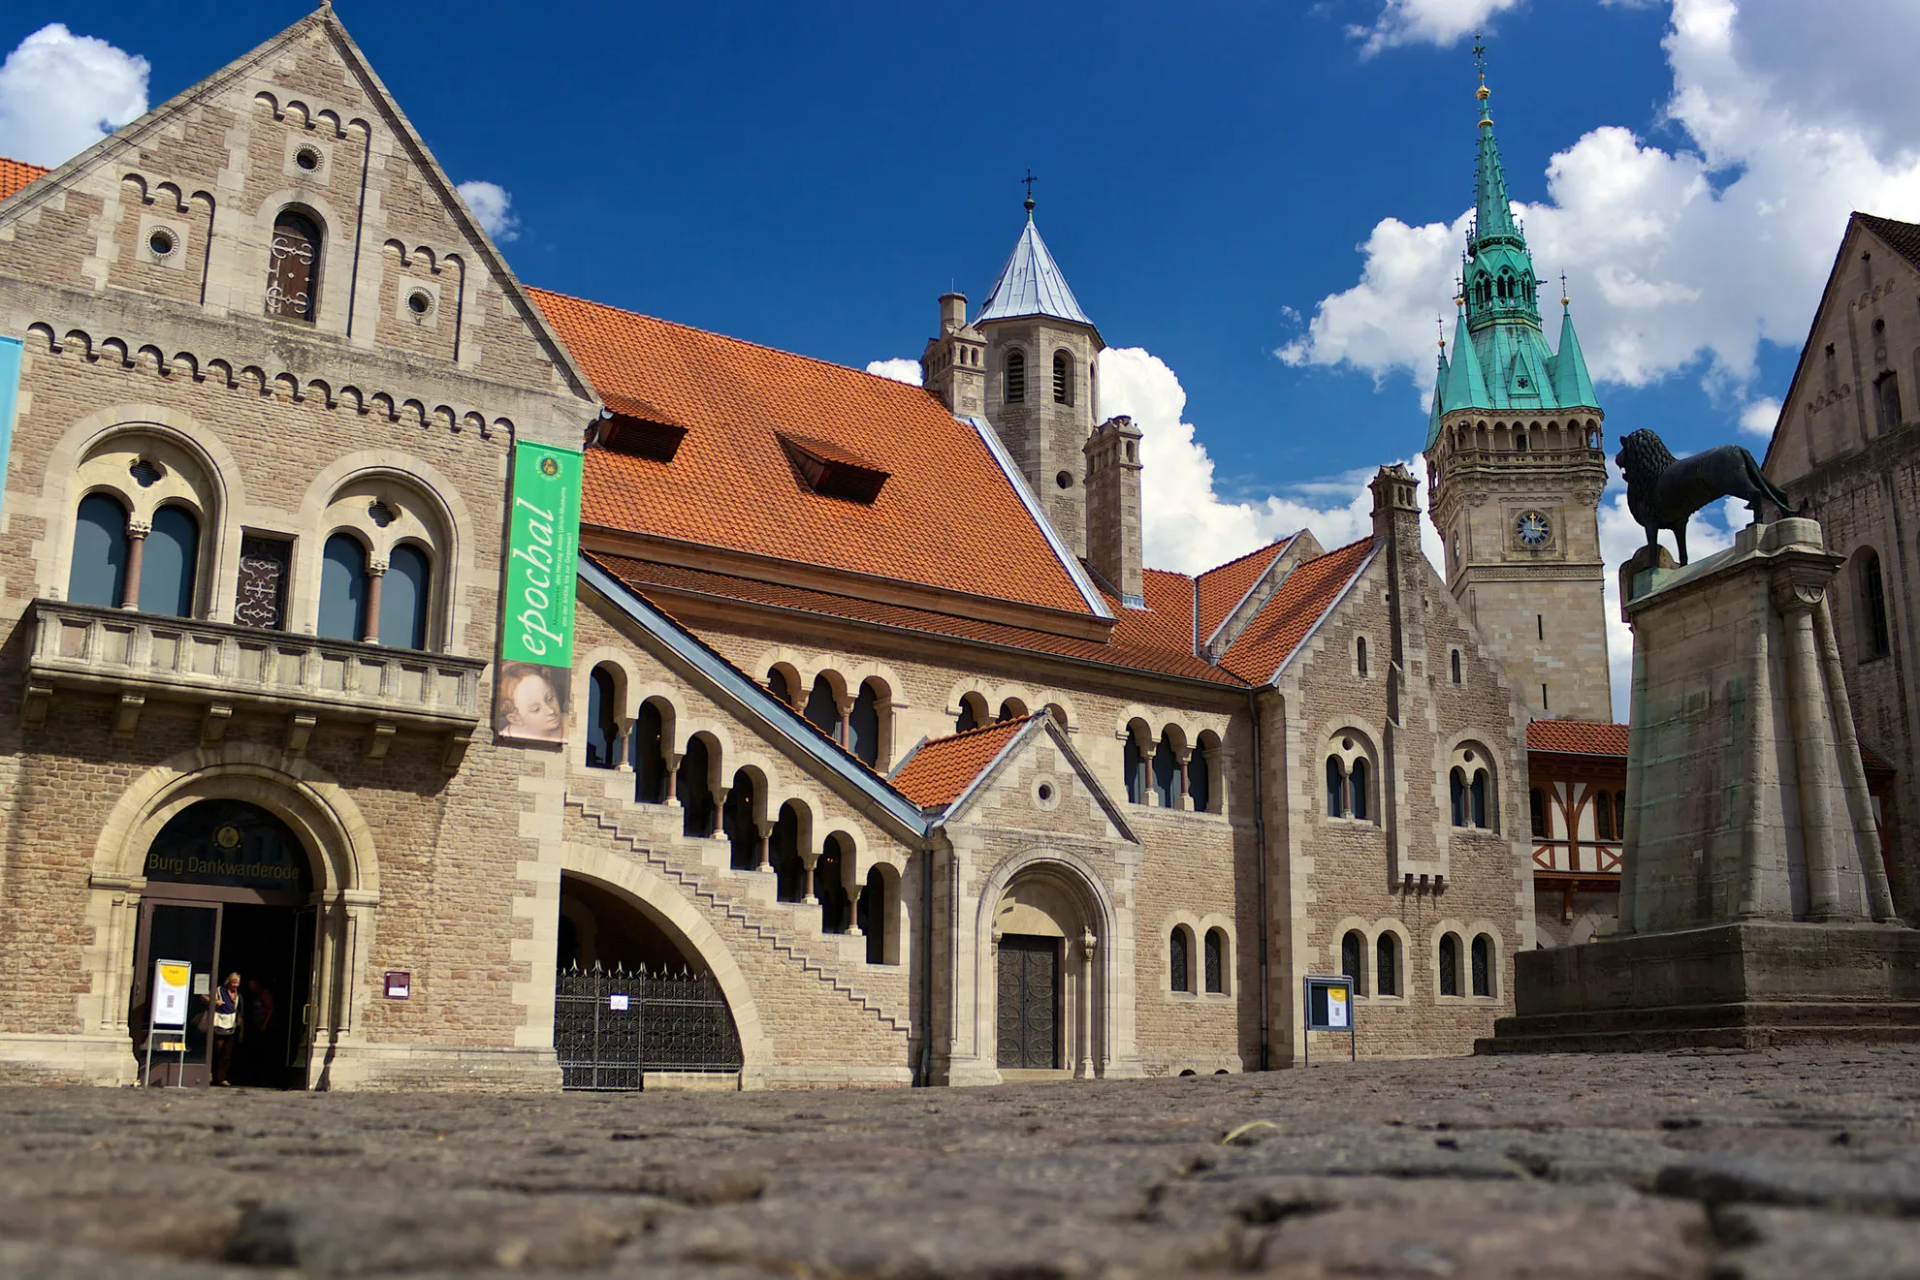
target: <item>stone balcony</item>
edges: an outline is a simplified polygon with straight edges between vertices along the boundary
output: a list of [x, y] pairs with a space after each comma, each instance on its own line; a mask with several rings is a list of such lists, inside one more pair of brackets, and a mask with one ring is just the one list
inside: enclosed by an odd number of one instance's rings
[[32, 604], [28, 620], [33, 632], [22, 721], [31, 729], [43, 724], [52, 698], [63, 690], [118, 698], [112, 729], [116, 737], [133, 737], [147, 701], [190, 704], [202, 709], [202, 743], [217, 744], [236, 711], [276, 713], [286, 718], [286, 749], [298, 755], [321, 720], [365, 725], [365, 756], [380, 759], [399, 730], [435, 734], [443, 740], [443, 768], [457, 770], [481, 717], [479, 682], [486, 661], [475, 659], [41, 599]]

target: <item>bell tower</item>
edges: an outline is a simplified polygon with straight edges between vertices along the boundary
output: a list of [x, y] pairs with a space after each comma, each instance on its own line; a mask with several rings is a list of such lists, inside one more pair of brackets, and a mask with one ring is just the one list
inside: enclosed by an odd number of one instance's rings
[[1564, 295], [1558, 351], [1546, 344], [1536, 293], [1540, 285], [1522, 227], [1513, 215], [1495, 136], [1483, 65], [1477, 96], [1478, 144], [1475, 223], [1468, 233], [1451, 351], [1443, 340], [1425, 450], [1433, 518], [1445, 545], [1447, 585], [1502, 661], [1535, 717], [1612, 720], [1598, 508], [1607, 477], [1600, 410]]
[[1013, 250], [971, 325], [985, 340], [985, 416], [1034, 491], [1058, 535], [1076, 556], [1087, 556], [1087, 468], [1083, 450], [1098, 421], [1093, 359], [1105, 345], [1092, 321], [1084, 314], [1032, 219], [1035, 205], [1030, 189], [1024, 205], [1028, 217]]

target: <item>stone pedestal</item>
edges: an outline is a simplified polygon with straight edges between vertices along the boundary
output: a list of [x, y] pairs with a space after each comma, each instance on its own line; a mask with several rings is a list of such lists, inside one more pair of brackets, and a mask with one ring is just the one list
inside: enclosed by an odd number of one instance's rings
[[1815, 521], [1788, 519], [1742, 530], [1731, 549], [1681, 568], [1662, 550], [1640, 552], [1621, 569], [1622, 610], [1634, 633], [1627, 799], [1618, 930], [1613, 937], [1576, 947], [1515, 955], [1515, 1016], [1501, 1019], [1480, 1051], [1628, 1049], [1688, 1045], [1751, 1046], [1799, 1040], [1920, 1039], [1920, 934], [1896, 923], [1825, 593], [1843, 558], [1827, 553]]

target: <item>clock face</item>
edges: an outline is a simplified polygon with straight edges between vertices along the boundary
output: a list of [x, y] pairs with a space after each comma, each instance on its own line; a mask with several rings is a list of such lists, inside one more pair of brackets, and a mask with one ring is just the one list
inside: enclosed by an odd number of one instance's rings
[[1544, 547], [1551, 537], [1551, 527], [1547, 517], [1541, 513], [1534, 510], [1520, 514], [1516, 521], [1516, 533], [1522, 543], [1531, 548]]

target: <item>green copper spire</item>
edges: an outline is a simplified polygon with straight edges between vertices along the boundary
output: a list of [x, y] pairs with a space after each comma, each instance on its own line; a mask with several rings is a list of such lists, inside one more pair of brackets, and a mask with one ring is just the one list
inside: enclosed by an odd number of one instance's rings
[[1553, 389], [1555, 397], [1561, 407], [1599, 407], [1570, 313], [1569, 299], [1562, 293], [1563, 319], [1558, 348], [1553, 367]]
[[1469, 262], [1465, 277], [1469, 327], [1477, 333], [1495, 324], [1518, 322], [1541, 326], [1536, 297], [1537, 280], [1522, 229], [1512, 215], [1511, 203], [1487, 102], [1491, 93], [1482, 80], [1477, 91], [1478, 125], [1478, 153], [1475, 222], [1468, 236], [1467, 254]]
[[1479, 112], [1478, 163], [1476, 173], [1476, 236], [1482, 238], [1505, 237], [1521, 239], [1520, 231], [1511, 215], [1511, 204], [1488, 104], [1491, 92], [1485, 84], [1483, 72], [1476, 94]]
[[1457, 319], [1452, 358], [1448, 363], [1442, 399], [1442, 413], [1472, 407], [1492, 407], [1493, 403], [1475, 344], [1470, 338], [1467, 312], [1461, 311]]

